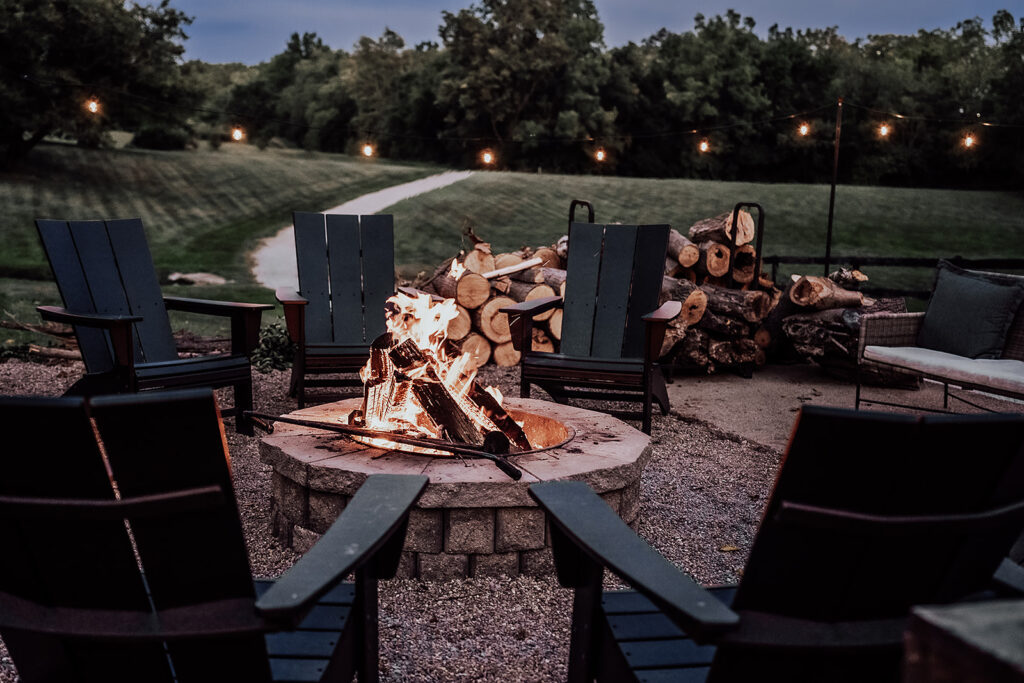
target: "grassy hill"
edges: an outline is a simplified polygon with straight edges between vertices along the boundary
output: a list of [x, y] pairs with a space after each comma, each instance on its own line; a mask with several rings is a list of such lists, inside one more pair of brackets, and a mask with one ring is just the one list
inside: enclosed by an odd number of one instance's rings
[[[403, 201], [390, 210], [395, 214], [397, 258], [400, 262], [425, 267], [450, 256], [459, 246], [462, 225], [473, 224], [479, 236], [491, 242], [496, 252], [551, 243], [566, 231], [569, 202], [575, 197], [593, 202], [598, 222], [650, 223], [667, 222], [683, 232], [695, 221], [727, 211], [738, 201], [754, 201], [765, 207], [765, 254], [816, 256], [824, 255], [829, 199], [829, 185], [768, 184], [672, 179], [646, 179], [585, 176], [556, 176], [484, 172], [455, 185]], [[1006, 257], [1024, 258], [1024, 195], [1012, 193], [842, 186], [837, 188], [832, 254], [844, 255]], [[878, 273], [876, 279], [903, 281], [916, 276], [906, 273]], [[916, 272], [930, 282], [931, 273]]]

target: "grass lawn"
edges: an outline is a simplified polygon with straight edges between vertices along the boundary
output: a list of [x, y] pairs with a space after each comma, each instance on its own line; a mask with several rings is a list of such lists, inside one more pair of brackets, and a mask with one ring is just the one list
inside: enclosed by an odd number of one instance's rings
[[[829, 186], [581, 176], [566, 176], [481, 172], [462, 182], [400, 203], [390, 210], [395, 214], [397, 260], [413, 267], [426, 268], [452, 255], [460, 243], [462, 225], [471, 223], [480, 237], [490, 241], [496, 252], [552, 243], [567, 230], [568, 205], [573, 197], [593, 202], [596, 222], [652, 223], [667, 222], [684, 233], [694, 221], [730, 210], [739, 201], [758, 202], [765, 210], [765, 255], [823, 256], [828, 214]], [[832, 253], [837, 255], [1007, 257], [1024, 258], [1024, 194], [988, 192], [841, 186], [837, 190]], [[922, 279], [927, 289], [933, 273], [914, 270], [888, 273], [869, 272], [876, 284], [907, 283]]]

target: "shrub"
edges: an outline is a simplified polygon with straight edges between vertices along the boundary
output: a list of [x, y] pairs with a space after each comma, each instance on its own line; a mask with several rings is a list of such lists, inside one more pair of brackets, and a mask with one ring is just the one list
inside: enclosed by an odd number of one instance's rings
[[268, 373], [274, 370], [282, 370], [291, 367], [295, 351], [295, 345], [290, 339], [284, 325], [279, 322], [274, 322], [261, 329], [258, 346], [251, 355], [252, 364], [254, 368], [263, 373]]
[[145, 125], [135, 133], [131, 144], [136, 147], [158, 150], [183, 150], [192, 143], [192, 134], [184, 128], [175, 126], [163, 126]]

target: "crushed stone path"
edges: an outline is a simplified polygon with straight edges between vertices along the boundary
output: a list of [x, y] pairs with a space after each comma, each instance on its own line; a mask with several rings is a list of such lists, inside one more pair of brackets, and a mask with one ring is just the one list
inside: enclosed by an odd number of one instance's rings
[[[272, 237], [262, 240], [259, 247], [252, 253], [253, 273], [256, 280], [264, 286], [273, 289], [284, 287], [297, 288], [298, 279], [295, 259], [294, 226], [287, 226]], [[473, 171], [448, 171], [414, 181], [390, 187], [361, 196], [325, 211], [325, 213], [363, 215], [374, 214], [405, 199], [459, 182], [472, 175]]]

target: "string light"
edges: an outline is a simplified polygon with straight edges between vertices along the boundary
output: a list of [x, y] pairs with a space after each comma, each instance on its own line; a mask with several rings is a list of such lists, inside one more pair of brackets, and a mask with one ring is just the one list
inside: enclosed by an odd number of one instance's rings
[[701, 153], [705, 153], [709, 151], [710, 147], [709, 143], [707, 139], [702, 139], [699, 144], [699, 150]]
[[878, 132], [879, 137], [885, 138], [890, 134], [891, 130], [890, 126], [886, 123], [879, 125]]
[[977, 141], [975, 137], [971, 134], [967, 134], [963, 139], [962, 143], [965, 148], [970, 149], [975, 145]]
[[805, 123], [800, 123], [798, 130], [799, 135], [803, 136], [807, 136], [810, 132], [810, 128], [809, 124]]
[[231, 139], [237, 142], [239, 142], [245, 137], [243, 129], [239, 127], [235, 127], [231, 133]]
[[100, 105], [99, 101], [95, 98], [91, 98], [85, 102], [84, 106], [87, 111], [92, 114], [98, 114], [100, 110]]
[[492, 165], [495, 161], [496, 157], [492, 151], [488, 149], [482, 152], [480, 158], [482, 162], [486, 165]]
[[368, 158], [373, 157], [375, 152], [374, 148], [371, 144], [367, 143], [362, 146], [362, 155]]
[[606, 159], [606, 153], [604, 149], [598, 149], [595, 153], [594, 157], [597, 162], [604, 162]]

